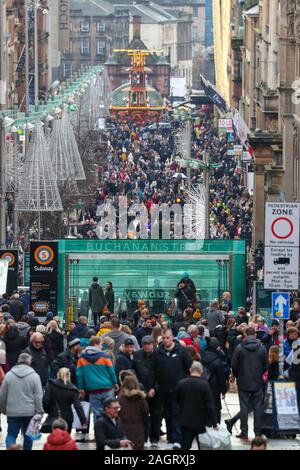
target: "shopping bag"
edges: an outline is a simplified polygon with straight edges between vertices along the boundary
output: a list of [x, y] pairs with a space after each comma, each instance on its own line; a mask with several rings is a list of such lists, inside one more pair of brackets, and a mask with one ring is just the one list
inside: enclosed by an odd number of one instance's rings
[[25, 435], [31, 439], [32, 441], [40, 439], [42, 435], [40, 431], [42, 425], [41, 424], [42, 417], [40, 414], [36, 414], [38, 415], [33, 416], [29, 424], [25, 433]]
[[[82, 430], [82, 427], [81, 422], [75, 409], [74, 405], [72, 405], [73, 418], [73, 422], [72, 427], [76, 429], [77, 430]], [[83, 410], [84, 413], [88, 423], [89, 425], [90, 411], [90, 403], [86, 401], [82, 401], [81, 403]]]
[[230, 434], [224, 427], [221, 426], [216, 429], [210, 427], [206, 427], [206, 432], [202, 434], [199, 434], [199, 441], [201, 450], [202, 449], [219, 450], [231, 450], [232, 448]]

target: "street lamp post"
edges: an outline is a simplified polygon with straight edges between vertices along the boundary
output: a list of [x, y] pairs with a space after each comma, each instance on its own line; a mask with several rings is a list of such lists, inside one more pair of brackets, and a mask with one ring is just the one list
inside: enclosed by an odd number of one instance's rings
[[210, 190], [209, 173], [210, 169], [209, 164], [209, 157], [207, 152], [205, 149], [203, 156], [203, 160], [206, 166], [207, 167], [203, 170], [204, 172], [204, 177], [203, 177], [205, 189], [206, 189], [205, 194], [205, 218], [206, 222], [205, 229], [205, 239], [210, 239]]
[[[3, 118], [1, 115], [0, 120], [0, 243], [1, 247], [5, 248], [6, 238], [6, 228], [5, 205], [5, 136], [5, 132]], [[5, 37], [6, 6], [4, 2], [0, 2], [0, 111], [5, 110], [6, 100], [6, 57], [4, 45]]]
[[39, 76], [38, 45], [38, 15], [37, 0], [34, 0], [34, 47], [35, 69], [34, 75], [35, 95], [35, 111], [39, 111], [39, 94], [38, 96], [39, 88]]

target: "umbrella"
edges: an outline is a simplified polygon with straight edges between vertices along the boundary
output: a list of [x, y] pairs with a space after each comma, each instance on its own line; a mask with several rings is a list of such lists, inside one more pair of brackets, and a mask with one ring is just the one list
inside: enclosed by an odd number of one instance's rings
[[183, 179], [187, 179], [187, 176], [185, 174], [181, 173], [176, 173], [172, 176], [175, 178], [179, 177], [179, 176]]

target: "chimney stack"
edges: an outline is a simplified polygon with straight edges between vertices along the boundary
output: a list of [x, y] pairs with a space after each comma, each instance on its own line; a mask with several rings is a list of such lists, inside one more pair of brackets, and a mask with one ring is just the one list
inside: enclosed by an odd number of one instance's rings
[[133, 18], [133, 38], [140, 39], [141, 39], [141, 16], [137, 15], [134, 15]]

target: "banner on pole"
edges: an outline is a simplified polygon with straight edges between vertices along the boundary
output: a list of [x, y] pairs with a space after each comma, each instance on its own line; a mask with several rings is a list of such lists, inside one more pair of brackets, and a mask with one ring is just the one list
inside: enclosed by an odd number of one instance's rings
[[8, 270], [8, 265], [9, 263], [7, 259], [0, 259], [0, 295], [2, 295], [5, 293], [6, 293], [7, 284]]
[[226, 103], [224, 99], [217, 91], [209, 80], [205, 79], [203, 75], [200, 74], [201, 85], [207, 97], [209, 97], [216, 106], [221, 112], [226, 113], [227, 111], [227, 107]]

